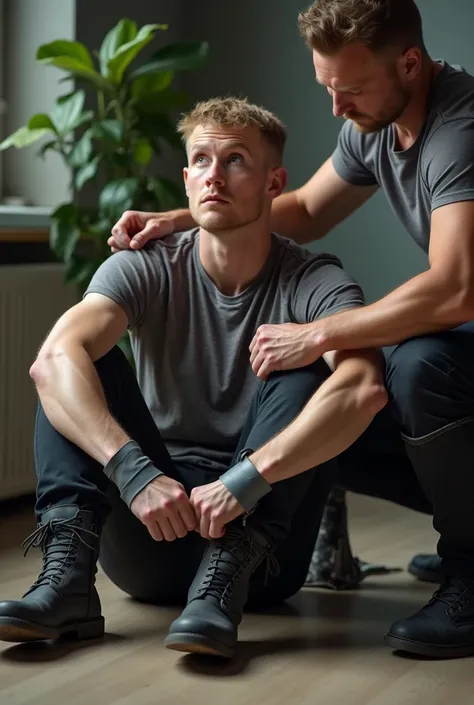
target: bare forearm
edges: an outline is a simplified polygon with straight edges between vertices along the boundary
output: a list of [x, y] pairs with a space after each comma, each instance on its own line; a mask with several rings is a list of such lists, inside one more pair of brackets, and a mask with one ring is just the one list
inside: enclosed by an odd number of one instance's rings
[[173, 224], [173, 230], [176, 232], [189, 230], [197, 225], [190, 212], [188, 209], [180, 209], [172, 212]]
[[468, 308], [462, 294], [455, 291], [453, 287], [440, 281], [433, 272], [430, 270], [415, 277], [377, 302], [366, 307], [337, 314], [326, 319], [323, 323], [323, 332], [321, 333], [321, 322], [314, 326], [316, 336], [322, 335], [323, 340], [315, 340], [315, 344], [321, 344], [327, 350], [338, 349], [373, 348], [396, 344], [414, 336], [445, 330], [467, 321], [472, 317], [472, 305]]
[[386, 404], [387, 394], [378, 377], [366, 372], [363, 364], [361, 368], [357, 362], [348, 361], [338, 368], [318, 390], [309, 401], [297, 418], [281, 432], [249, 457], [257, 469], [270, 484], [291, 477], [323, 463], [335, 457], [348, 448], [363, 432], [369, 425], [376, 414]]
[[300, 244], [304, 244], [320, 238], [326, 234], [327, 230], [321, 227], [319, 219], [313, 219], [299, 197], [297, 190], [282, 194], [272, 203], [271, 226], [272, 231], [277, 233], [282, 236], [291, 239]]
[[109, 412], [100, 381], [91, 359], [85, 349], [77, 345], [66, 346], [40, 354], [31, 371], [44, 411], [50, 422], [59, 432], [91, 456], [104, 465], [130, 438], [113, 418]]

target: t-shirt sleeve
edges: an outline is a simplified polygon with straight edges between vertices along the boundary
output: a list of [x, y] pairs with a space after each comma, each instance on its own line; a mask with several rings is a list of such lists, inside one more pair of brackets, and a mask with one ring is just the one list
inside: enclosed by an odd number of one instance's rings
[[91, 293], [98, 293], [108, 297], [120, 306], [127, 314], [130, 329], [139, 328], [143, 321], [147, 311], [155, 300], [164, 284], [164, 267], [160, 266], [160, 257], [146, 249], [138, 251], [125, 250], [112, 255], [101, 265], [94, 275], [84, 295], [85, 296]]
[[474, 199], [474, 120], [465, 118], [461, 118], [443, 123], [434, 133], [425, 148], [424, 177], [431, 196], [431, 210], [454, 202]]
[[292, 315], [296, 323], [308, 323], [344, 310], [361, 307], [365, 305], [364, 295], [359, 284], [345, 272], [339, 259], [331, 254], [321, 254], [303, 265], [295, 278], [295, 282], [290, 301]]
[[336, 147], [332, 155], [332, 162], [335, 169], [339, 176], [350, 184], [358, 186], [374, 186], [378, 184], [375, 175], [368, 167], [363, 157], [362, 143], [361, 141], [362, 135], [356, 131], [351, 121], [347, 120], [343, 125], [339, 133]]

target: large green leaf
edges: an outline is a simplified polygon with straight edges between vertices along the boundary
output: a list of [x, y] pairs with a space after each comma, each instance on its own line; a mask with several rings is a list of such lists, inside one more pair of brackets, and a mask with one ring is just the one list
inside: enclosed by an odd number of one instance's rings
[[48, 115], [43, 113], [39, 113], [32, 116], [28, 121], [27, 126], [29, 130], [42, 129], [47, 129], [56, 132], [56, 128], [51, 119]]
[[119, 48], [125, 44], [133, 40], [136, 36], [138, 31], [136, 22], [128, 19], [121, 19], [118, 24], [109, 31], [104, 39], [100, 49], [99, 54], [101, 73], [106, 79], [111, 78], [108, 66], [109, 62], [114, 56]]
[[72, 131], [76, 129], [84, 124], [92, 121], [95, 115], [93, 110], [86, 110], [81, 113], [71, 127]]
[[167, 25], [152, 24], [142, 26], [134, 39], [126, 43], [119, 47], [112, 58], [108, 61], [108, 77], [111, 82], [117, 85], [121, 83], [125, 71], [129, 65], [145, 46], [153, 40], [155, 33], [157, 29], [167, 29]]
[[87, 130], [76, 143], [68, 156], [68, 162], [70, 166], [77, 168], [84, 167], [89, 160], [92, 152], [92, 141], [91, 130]]
[[78, 212], [77, 208], [73, 203], [64, 204], [55, 210], [51, 216], [50, 237], [50, 244], [51, 248], [58, 258], [66, 262], [70, 261], [80, 236], [80, 229], [78, 226]]
[[66, 266], [65, 279], [66, 283], [73, 282], [81, 284], [88, 284], [90, 280], [101, 264], [101, 260], [91, 260], [75, 255], [69, 260], [67, 267]]
[[166, 90], [161, 92], [152, 93], [144, 96], [137, 101], [136, 106], [139, 111], [149, 115], [155, 115], [161, 113], [165, 113], [169, 111], [186, 107], [189, 102], [189, 96], [185, 92], [179, 91]]
[[169, 210], [183, 204], [183, 192], [179, 189], [175, 183], [165, 178], [151, 178], [150, 183], [153, 191], [158, 200], [160, 210]]
[[139, 180], [135, 177], [128, 177], [130, 178], [113, 180], [106, 185], [99, 196], [99, 204], [102, 211], [109, 217], [119, 217], [124, 211], [132, 208], [134, 198], [139, 186]]
[[59, 134], [64, 136], [74, 129], [78, 120], [81, 116], [85, 99], [85, 95], [84, 91], [80, 90], [66, 96], [61, 97], [55, 104], [51, 116], [52, 120]]
[[165, 113], [150, 116], [144, 116], [145, 122], [143, 126], [145, 131], [149, 129], [153, 130], [155, 136], [160, 137], [166, 141], [171, 146], [176, 149], [184, 150], [184, 146], [180, 135], [177, 131], [174, 122]]
[[149, 140], [145, 137], [141, 137], [134, 146], [133, 151], [134, 160], [141, 166], [147, 166], [149, 163], [153, 155], [153, 150]]
[[38, 63], [51, 65], [75, 75], [82, 76], [102, 89], [108, 91], [112, 90], [112, 86], [94, 69], [92, 58], [87, 48], [79, 42], [63, 40], [58, 40], [51, 43], [40, 46], [37, 51], [36, 58]]
[[125, 126], [123, 121], [110, 119], [106, 119], [93, 124], [93, 134], [96, 138], [108, 141], [119, 143], [122, 141], [124, 134]]
[[78, 190], [81, 190], [85, 183], [92, 179], [96, 176], [99, 164], [101, 159], [101, 155], [96, 155], [91, 161], [81, 167], [77, 172], [75, 178], [75, 185]]
[[51, 150], [56, 148], [58, 142], [57, 140], [53, 140], [47, 142], [41, 146], [37, 153], [38, 156], [44, 159], [47, 152]]
[[173, 79], [173, 72], [170, 71], [166, 72], [158, 72], [151, 74], [147, 74], [140, 76], [133, 81], [132, 86], [132, 98], [139, 99], [155, 92], [160, 92], [168, 88]]
[[205, 64], [208, 58], [209, 50], [209, 44], [206, 42], [183, 42], [169, 45], [157, 51], [150, 59], [147, 63], [133, 71], [131, 75], [132, 79], [143, 75], [160, 71], [172, 71], [189, 70], [199, 68]]
[[93, 69], [93, 63], [91, 55], [86, 46], [80, 42], [68, 40], [57, 40], [40, 46], [37, 51], [36, 57], [38, 61], [50, 61], [60, 57], [67, 57], [74, 60], [87, 68]]
[[26, 147], [36, 142], [50, 132], [50, 129], [46, 128], [42, 128], [30, 130], [26, 125], [17, 130], [0, 143], [0, 150], [4, 150], [11, 147], [22, 148]]

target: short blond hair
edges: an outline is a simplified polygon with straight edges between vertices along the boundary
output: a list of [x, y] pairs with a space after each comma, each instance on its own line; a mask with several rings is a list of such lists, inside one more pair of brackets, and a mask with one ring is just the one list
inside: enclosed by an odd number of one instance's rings
[[224, 98], [215, 98], [197, 103], [193, 109], [182, 117], [178, 124], [177, 129], [186, 143], [195, 128], [200, 125], [210, 125], [230, 127], [239, 127], [243, 128], [254, 125], [260, 129], [262, 135], [275, 150], [280, 163], [282, 159], [287, 136], [286, 128], [277, 116], [262, 107], [250, 103], [244, 98], [228, 97]]
[[360, 42], [375, 53], [395, 47], [405, 50], [412, 46], [417, 46], [425, 52], [423, 37], [421, 14], [414, 0], [315, 0], [307, 10], [299, 14], [298, 21], [299, 30], [309, 48], [314, 49], [322, 54], [333, 54], [351, 42]]

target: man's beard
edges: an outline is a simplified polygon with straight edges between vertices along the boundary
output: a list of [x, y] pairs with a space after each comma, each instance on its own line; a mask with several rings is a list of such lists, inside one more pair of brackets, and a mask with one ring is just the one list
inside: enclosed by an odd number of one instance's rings
[[[375, 118], [371, 116], [363, 114], [352, 113], [350, 112], [343, 115], [345, 119], [352, 120], [356, 128], [360, 133], [365, 134], [378, 132], [396, 122], [405, 110], [410, 100], [411, 96], [407, 90], [400, 86], [398, 88], [397, 101], [392, 104], [391, 108], [387, 108], [382, 115]], [[357, 121], [358, 117], [368, 120], [361, 123]]]

